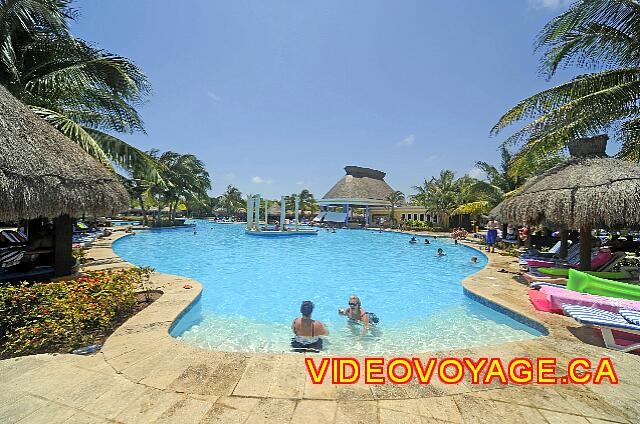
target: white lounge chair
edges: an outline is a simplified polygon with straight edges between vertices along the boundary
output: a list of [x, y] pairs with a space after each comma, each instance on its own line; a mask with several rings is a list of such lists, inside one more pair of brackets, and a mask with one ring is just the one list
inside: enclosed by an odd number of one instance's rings
[[[615, 342], [612, 330], [615, 330], [636, 335], [640, 335], [640, 325], [637, 324], [640, 322], [640, 313], [636, 311], [621, 309], [619, 314], [594, 308], [579, 305], [563, 304], [562, 307], [565, 313], [573, 318], [581, 324], [597, 327], [601, 329], [603, 337], [606, 347], [623, 352], [629, 352], [635, 350], [640, 349], [640, 342], [636, 342], [628, 345], [620, 345]], [[639, 320], [635, 323], [627, 319], [627, 317]]]

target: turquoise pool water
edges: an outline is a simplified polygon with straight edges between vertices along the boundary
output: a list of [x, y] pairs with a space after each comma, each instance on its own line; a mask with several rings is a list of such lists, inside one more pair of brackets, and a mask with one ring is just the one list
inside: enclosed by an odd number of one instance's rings
[[[487, 257], [465, 246], [455, 244], [448, 238], [431, 239], [431, 245], [407, 243], [411, 236], [364, 230], [339, 230], [335, 233], [321, 231], [317, 236], [266, 238], [245, 235], [243, 226], [196, 221], [196, 233], [191, 229], [172, 229], [139, 232], [116, 242], [114, 249], [118, 255], [137, 265], [150, 266], [161, 272], [186, 276], [200, 281], [205, 286], [201, 298], [173, 327], [172, 335], [196, 346], [225, 351], [284, 352], [290, 350], [291, 320], [299, 314], [300, 302], [311, 299], [316, 305], [313, 317], [325, 323], [331, 334], [325, 341], [325, 351], [334, 354], [393, 354], [459, 348], [534, 338], [541, 333], [466, 297], [460, 283], [463, 278], [485, 266]], [[361, 298], [364, 309], [376, 313], [381, 322], [366, 337], [356, 339], [360, 329], [348, 324], [337, 312], [338, 307], [346, 307], [350, 294], [356, 294]], [[439, 246], [448, 254], [439, 258], [435, 254]], [[480, 257], [477, 265], [470, 264], [472, 255]]]

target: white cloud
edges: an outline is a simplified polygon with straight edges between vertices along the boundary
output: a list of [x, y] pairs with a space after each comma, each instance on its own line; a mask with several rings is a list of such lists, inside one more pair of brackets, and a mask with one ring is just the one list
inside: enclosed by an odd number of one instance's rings
[[480, 179], [484, 177], [484, 173], [478, 168], [474, 167], [467, 172], [467, 175], [473, 178]]
[[266, 179], [259, 176], [255, 176], [251, 179], [253, 183], [258, 184], [270, 184], [272, 183], [272, 179]]
[[440, 156], [435, 154], [432, 154], [425, 158], [425, 162], [432, 162], [436, 161], [440, 159]]
[[567, 6], [573, 1], [571, 0], [528, 0], [530, 5], [535, 8], [540, 9], [544, 8], [545, 9], [557, 9], [562, 7]]
[[231, 173], [227, 173], [223, 174], [223, 179], [229, 181], [233, 180], [237, 177], [236, 176], [234, 173], [230, 172]]
[[215, 93], [215, 92], [210, 90], [210, 91], [207, 92], [207, 96], [212, 100], [212, 102], [216, 103], [223, 99], [219, 96]]
[[404, 138], [404, 139], [397, 143], [398, 146], [410, 146], [414, 144], [416, 138], [414, 134], [410, 134], [410, 135]]

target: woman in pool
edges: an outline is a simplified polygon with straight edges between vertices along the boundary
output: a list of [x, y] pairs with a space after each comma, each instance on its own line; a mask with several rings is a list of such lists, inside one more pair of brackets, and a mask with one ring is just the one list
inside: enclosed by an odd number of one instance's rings
[[417, 240], [415, 236], [412, 236], [412, 237], [409, 242], [409, 243], [413, 244], [417, 243]]
[[429, 245], [430, 243], [428, 239], [426, 238], [425, 237], [424, 243], [425, 245]]
[[436, 256], [446, 256], [446, 254], [443, 250], [442, 248], [438, 248]]
[[345, 309], [339, 309], [338, 311], [339, 315], [346, 316], [348, 317], [350, 322], [357, 323], [362, 323], [363, 327], [363, 330], [360, 336], [364, 336], [367, 332], [369, 327], [369, 315], [361, 306], [361, 302], [357, 295], [352, 295], [349, 300], [349, 308]]
[[313, 302], [308, 300], [302, 302], [300, 309], [302, 316], [293, 320], [292, 325], [292, 330], [295, 336], [290, 343], [294, 351], [302, 353], [307, 352], [318, 352], [322, 349], [323, 341], [321, 336], [330, 334], [323, 324], [319, 321], [311, 319], [311, 315], [313, 311], [314, 306]]

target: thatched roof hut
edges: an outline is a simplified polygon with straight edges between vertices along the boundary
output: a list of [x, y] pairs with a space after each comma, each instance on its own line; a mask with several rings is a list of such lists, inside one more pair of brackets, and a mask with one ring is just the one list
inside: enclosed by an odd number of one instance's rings
[[[27, 220], [38, 218], [52, 218], [54, 225], [52, 240], [53, 244], [51, 273], [58, 276], [70, 274], [75, 262], [72, 253], [72, 218], [84, 215], [109, 215], [129, 208], [129, 197], [126, 190], [114, 175], [77, 145], [36, 115], [26, 106], [10, 94], [4, 87], [0, 86], [0, 221]], [[5, 275], [0, 278], [13, 278]]]
[[585, 253], [581, 259], [581, 263], [588, 263], [590, 233], [592, 228], [614, 228], [635, 227], [640, 225], [640, 164], [607, 157], [605, 152], [608, 135], [602, 135], [594, 138], [574, 140], [568, 144], [571, 157], [567, 161], [532, 179], [517, 193], [498, 206], [502, 221], [559, 228], [580, 229]]
[[385, 173], [374, 169], [355, 166], [345, 166], [346, 175], [335, 184], [323, 197], [323, 199], [368, 199], [385, 201], [386, 197], [395, 191], [384, 181]]
[[109, 215], [129, 208], [129, 198], [125, 189], [112, 173], [73, 142], [36, 115], [27, 107], [8, 92], [4, 87], [0, 87], [0, 221], [35, 218], [40, 217], [54, 218], [64, 215], [78, 217], [84, 214], [95, 215]]

